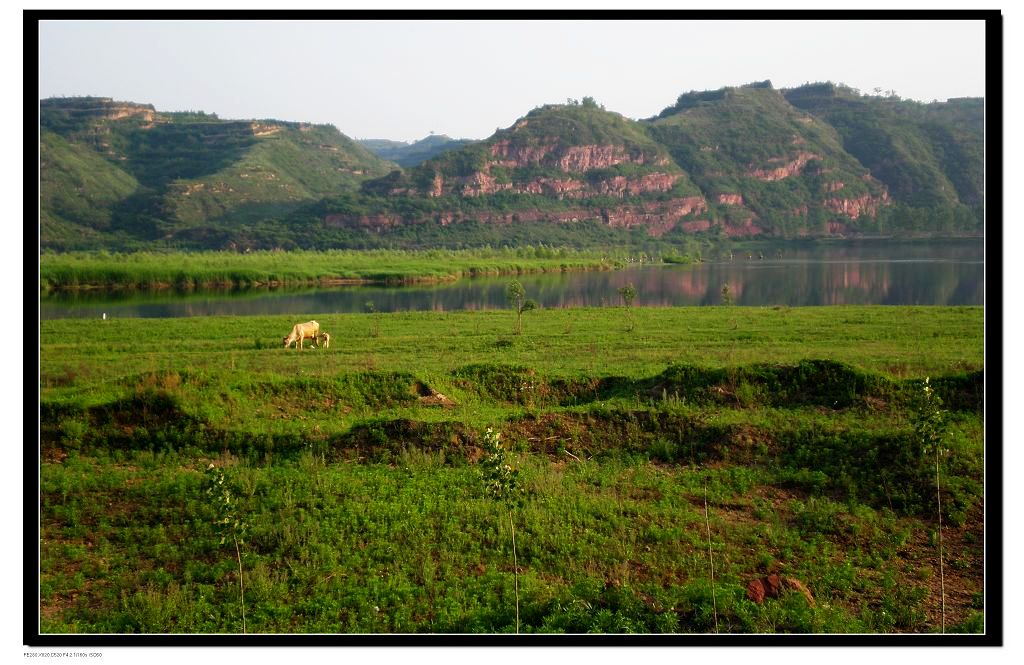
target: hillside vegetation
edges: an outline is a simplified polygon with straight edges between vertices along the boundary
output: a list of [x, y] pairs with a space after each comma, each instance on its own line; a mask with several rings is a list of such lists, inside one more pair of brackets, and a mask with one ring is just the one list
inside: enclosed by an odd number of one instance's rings
[[887, 201], [886, 188], [871, 177], [870, 172], [843, 148], [838, 134], [831, 126], [791, 106], [779, 91], [770, 88], [748, 87], [724, 90], [718, 95], [697, 94], [681, 96], [676, 105], [663, 112], [650, 126], [651, 133], [670, 150], [677, 163], [690, 172], [707, 197], [717, 204], [716, 215], [726, 219], [755, 219], [773, 236], [789, 236], [806, 234], [827, 235], [838, 227], [844, 232], [877, 230], [877, 212]]
[[366, 143], [407, 166], [387, 162], [331, 127], [271, 120], [227, 121], [205, 113], [163, 113], [144, 105], [94, 98], [49, 99], [41, 102], [41, 244], [52, 249], [212, 248], [232, 250], [447, 246], [462, 247], [522, 243], [526, 227], [544, 243], [591, 247], [626, 242], [634, 232], [675, 245], [693, 238], [801, 238], [980, 234], [984, 188], [984, 99], [966, 99], [924, 104], [890, 96], [867, 95], [830, 82], [777, 91], [767, 82], [680, 95], [676, 103], [648, 120], [635, 121], [608, 110], [590, 98], [537, 108], [485, 140], [464, 143], [433, 136], [411, 145], [376, 140]]
[[275, 121], [225, 121], [204, 113], [158, 113], [147, 107], [97, 98], [44, 99], [41, 105], [41, 198], [43, 246], [61, 249], [127, 245], [136, 247], [170, 238], [193, 246], [225, 241], [217, 229], [226, 229], [229, 237], [246, 221], [280, 219], [306, 203], [326, 195], [356, 189], [362, 180], [388, 172], [389, 165], [332, 127]]
[[890, 224], [921, 230], [930, 229], [942, 231], [972, 227], [980, 217], [984, 188], [984, 104], [982, 99], [956, 99], [941, 103], [923, 104], [891, 97], [861, 95], [844, 86], [826, 84], [805, 87], [785, 92], [787, 101], [831, 124], [841, 136], [843, 146], [885, 184], [898, 204], [887, 217]]

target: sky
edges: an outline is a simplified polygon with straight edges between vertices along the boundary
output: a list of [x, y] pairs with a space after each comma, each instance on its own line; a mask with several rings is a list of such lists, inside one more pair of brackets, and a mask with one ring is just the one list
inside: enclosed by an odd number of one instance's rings
[[266, 118], [332, 124], [352, 139], [383, 138], [412, 142], [433, 133], [480, 140], [511, 124], [537, 106], [590, 96], [608, 109], [634, 119], [654, 116], [686, 91], [714, 89], [770, 79], [777, 89], [830, 79], [870, 93], [876, 88], [920, 101], [985, 95], [984, 24], [979, 21], [696, 21], [692, 20], [452, 21], [369, 20], [323, 21], [41, 21], [39, 32], [39, 97], [90, 95], [151, 104], [161, 111], [200, 110], [230, 119]]

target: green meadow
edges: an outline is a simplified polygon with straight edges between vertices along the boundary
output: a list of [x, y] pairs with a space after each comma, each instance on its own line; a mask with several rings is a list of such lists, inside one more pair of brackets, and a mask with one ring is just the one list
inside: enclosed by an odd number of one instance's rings
[[[526, 311], [518, 335], [513, 311], [311, 314], [331, 336], [330, 348], [283, 349], [282, 338], [298, 319], [282, 316], [42, 321], [40, 333], [41, 628], [44, 633], [872, 633], [982, 632], [984, 625], [984, 318], [982, 307], [859, 307], [757, 308], [723, 307], [562, 309]], [[497, 430], [518, 478], [521, 500], [510, 513], [484, 489], [486, 428]], [[778, 593], [755, 599], [750, 583], [773, 576], [782, 583]], [[206, 492], [210, 465], [225, 475], [217, 494]], [[940, 471], [942, 529], [936, 511], [936, 468]], [[942, 405], [924, 401], [925, 378]], [[227, 504], [232, 524], [217, 523]], [[938, 431], [938, 454], [926, 433]]]

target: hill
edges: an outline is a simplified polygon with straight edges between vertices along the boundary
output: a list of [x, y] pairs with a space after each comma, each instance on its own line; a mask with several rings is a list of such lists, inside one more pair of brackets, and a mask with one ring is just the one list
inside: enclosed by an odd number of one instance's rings
[[872, 171], [872, 175], [887, 186], [899, 206], [894, 210], [893, 224], [920, 230], [946, 231], [978, 227], [984, 195], [984, 99], [955, 99], [927, 104], [901, 99], [893, 95], [887, 97], [863, 95], [843, 85], [825, 83], [806, 86], [784, 92], [788, 102], [827, 122], [836, 129], [846, 150]]
[[328, 227], [383, 229], [430, 223], [447, 226], [460, 222], [476, 222], [487, 225], [556, 224], [596, 221], [613, 228], [642, 227], [653, 235], [662, 235], [701, 213], [706, 206], [699, 189], [640, 124], [599, 107], [593, 100], [584, 99], [582, 103], [540, 107], [487, 139], [432, 158], [415, 167], [363, 183], [360, 196], [328, 200], [316, 211]]
[[420, 140], [411, 143], [381, 139], [371, 139], [359, 140], [360, 144], [381, 158], [407, 168], [417, 165], [439, 154], [462, 147], [473, 142], [467, 139], [454, 139], [445, 135], [431, 135]]
[[[379, 140], [356, 143], [331, 126], [269, 120], [226, 120], [201, 112], [162, 113], [147, 105], [94, 97], [41, 101], [41, 243], [49, 249], [158, 247], [234, 249], [466, 247], [509, 244], [680, 246], [701, 238], [774, 238], [888, 235], [925, 236], [982, 232], [984, 191], [984, 99], [964, 99], [928, 104], [860, 93], [841, 85], [823, 82], [779, 91], [766, 82], [684, 94], [653, 118], [636, 121], [605, 109], [591, 98], [539, 107], [483, 141], [464, 142], [437, 135], [412, 144]], [[389, 154], [405, 167], [379, 157]]]
[[692, 175], [713, 206], [710, 216], [730, 233], [782, 236], [818, 235], [877, 230], [878, 211], [890, 203], [888, 189], [844, 149], [838, 133], [825, 122], [790, 105], [781, 92], [764, 83], [709, 92], [685, 94], [648, 124], [653, 137], [666, 146], [677, 163]]
[[[744, 86], [684, 94], [656, 117], [638, 123], [605, 110], [588, 97], [582, 103], [542, 106], [490, 138], [363, 184], [360, 195], [329, 199], [312, 212], [327, 227], [401, 234], [420, 224], [419, 238], [436, 238], [437, 229], [461, 223], [445, 233], [455, 237], [465, 228], [499, 227], [509, 236], [531, 224], [546, 239], [553, 223], [608, 238], [600, 229], [636, 229], [670, 242], [693, 236], [778, 238], [980, 232], [983, 161], [982, 100], [957, 100], [942, 104], [897, 106], [839, 88], [857, 107], [840, 114], [820, 100], [822, 84], [778, 91], [767, 81]], [[852, 118], [891, 139], [882, 146], [851, 130]]]
[[363, 180], [386, 173], [391, 166], [330, 126], [278, 121], [227, 121], [205, 113], [159, 113], [151, 106], [92, 97], [43, 99], [40, 106], [42, 246], [65, 249], [90, 244], [101, 237], [115, 244], [171, 238], [198, 242], [248, 221], [282, 218], [311, 200], [342, 191], [355, 191]]

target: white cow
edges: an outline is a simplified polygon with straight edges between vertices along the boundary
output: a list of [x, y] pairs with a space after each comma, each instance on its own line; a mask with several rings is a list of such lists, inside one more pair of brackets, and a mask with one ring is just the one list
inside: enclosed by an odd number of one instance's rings
[[288, 348], [292, 343], [297, 343], [297, 349], [301, 350], [305, 339], [310, 338], [314, 347], [317, 347], [317, 338], [319, 335], [319, 323], [314, 320], [303, 323], [294, 324], [291, 333], [283, 338], [283, 344], [284, 348]]

